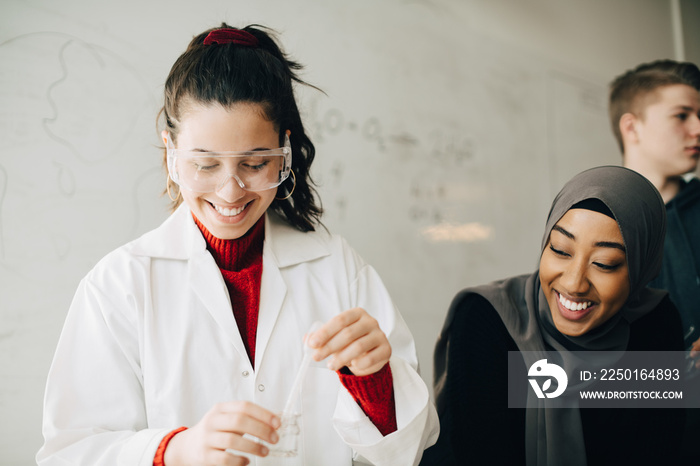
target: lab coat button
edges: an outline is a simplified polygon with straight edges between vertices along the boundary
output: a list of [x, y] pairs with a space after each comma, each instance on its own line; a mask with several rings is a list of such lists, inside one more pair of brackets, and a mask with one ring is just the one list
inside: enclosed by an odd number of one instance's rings
[[249, 371], [245, 370], [247, 371], [243, 371], [242, 374], [243, 377], [248, 377], [249, 375]]
[[258, 385], [258, 390], [262, 392], [263, 391], [265, 390], [265, 386], [263, 384], [259, 384], [261, 385]]

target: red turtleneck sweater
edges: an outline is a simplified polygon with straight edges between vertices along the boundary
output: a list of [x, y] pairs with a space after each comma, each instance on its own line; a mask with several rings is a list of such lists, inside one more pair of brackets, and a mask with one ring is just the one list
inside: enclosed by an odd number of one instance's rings
[[208, 250], [212, 255], [220, 270], [227, 287], [232, 307], [232, 311], [252, 366], [254, 367], [255, 357], [255, 350], [262, 270], [262, 256], [264, 237], [264, 216], [242, 237], [231, 240], [224, 240], [214, 237], [197, 218], [193, 216], [206, 241]]
[[[264, 239], [264, 216], [242, 237], [231, 240], [224, 240], [214, 237], [199, 220], [193, 215], [194, 220], [206, 240], [207, 248], [217, 263], [227, 286], [232, 306], [232, 311], [252, 365], [254, 368], [256, 338], [262, 271], [262, 255]], [[397, 430], [392, 374], [388, 362], [381, 370], [374, 374], [359, 377], [344, 368], [337, 372], [341, 382], [369, 418], [383, 435], [387, 435]], [[186, 428], [182, 427], [169, 433], [160, 443], [153, 462], [153, 466], [165, 466], [163, 460], [166, 447], [173, 436]]]

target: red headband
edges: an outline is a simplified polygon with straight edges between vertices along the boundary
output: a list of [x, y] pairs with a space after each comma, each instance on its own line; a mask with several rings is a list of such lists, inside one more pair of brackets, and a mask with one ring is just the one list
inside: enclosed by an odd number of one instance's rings
[[251, 47], [257, 47], [259, 43], [258, 38], [246, 31], [232, 28], [222, 28], [211, 31], [205, 38], [203, 44], [205, 45], [233, 43], [239, 45]]

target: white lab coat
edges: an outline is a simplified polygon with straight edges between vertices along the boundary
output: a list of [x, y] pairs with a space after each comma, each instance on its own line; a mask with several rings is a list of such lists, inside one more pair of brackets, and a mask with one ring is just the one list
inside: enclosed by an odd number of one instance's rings
[[309, 368], [299, 402], [302, 428], [300, 454], [293, 459], [255, 458], [250, 464], [268, 464], [341, 466], [360, 462], [404, 466], [418, 463], [424, 449], [436, 442], [440, 426], [426, 387], [419, 375], [413, 339], [376, 272], [355, 253], [342, 238], [322, 231], [301, 234], [272, 214], [266, 214], [263, 266], [254, 369], [251, 365], [235, 321], [224, 280], [186, 206], [182, 206], [158, 228], [107, 255], [81, 282], [68, 314], [47, 380], [43, 426], [45, 443], [36, 457], [39, 465], [152, 465], [156, 448], [167, 433], [177, 427], [195, 425], [216, 402], [246, 399], [274, 411], [282, 411], [303, 355], [302, 338], [314, 321], [325, 322], [344, 310], [360, 306], [376, 318], [389, 340], [393, 351], [390, 363], [393, 375], [398, 431], [383, 437], [340, 383], [337, 374], [318, 363]]

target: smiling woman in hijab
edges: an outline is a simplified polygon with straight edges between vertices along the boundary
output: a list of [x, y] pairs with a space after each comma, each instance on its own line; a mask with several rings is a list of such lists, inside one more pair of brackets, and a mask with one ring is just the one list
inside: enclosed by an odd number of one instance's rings
[[683, 409], [580, 409], [576, 401], [561, 410], [547, 407], [528, 389], [526, 409], [508, 408], [508, 351], [522, 351], [522, 376], [524, 381], [536, 354], [555, 354], [566, 372], [572, 374], [576, 363], [575, 351], [682, 351], [682, 332], [679, 314], [664, 292], [645, 286], [659, 272], [666, 223], [664, 203], [655, 188], [643, 176], [622, 167], [598, 167], [579, 174], [566, 184], [552, 204], [542, 241], [539, 269], [532, 273], [461, 291], [453, 300], [435, 350], [435, 392], [442, 430], [437, 444], [426, 452], [422, 464], [566, 466], [621, 464], [673, 464], [679, 448], [684, 416]]

